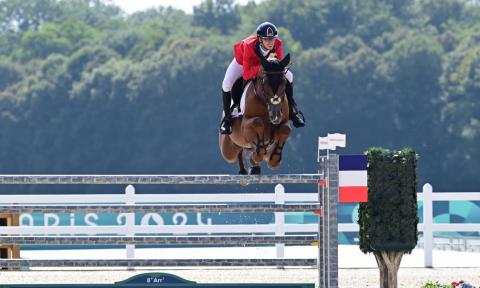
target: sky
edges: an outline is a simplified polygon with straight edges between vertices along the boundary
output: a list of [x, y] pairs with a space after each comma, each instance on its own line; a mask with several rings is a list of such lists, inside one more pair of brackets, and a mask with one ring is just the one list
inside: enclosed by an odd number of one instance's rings
[[[148, 9], [153, 7], [164, 6], [172, 6], [178, 9], [181, 9], [188, 13], [193, 13], [193, 7], [201, 3], [203, 0], [109, 0], [113, 3], [122, 8], [122, 10], [130, 14], [139, 11]], [[236, 0], [235, 2], [239, 4], [245, 4], [249, 2], [249, 0]]]

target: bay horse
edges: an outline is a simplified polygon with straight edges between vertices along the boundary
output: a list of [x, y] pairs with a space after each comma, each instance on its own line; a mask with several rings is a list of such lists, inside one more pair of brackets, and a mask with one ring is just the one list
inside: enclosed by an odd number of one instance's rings
[[269, 169], [278, 169], [282, 159], [282, 152], [285, 144], [290, 134], [288, 101], [285, 92], [286, 81], [285, 72], [290, 60], [289, 53], [280, 62], [273, 52], [268, 59], [261, 57], [261, 68], [257, 76], [246, 89], [244, 114], [240, 117], [232, 119], [232, 131], [230, 135], [219, 134], [219, 144], [222, 156], [229, 163], [234, 163], [238, 161], [239, 169], [238, 174], [247, 174], [244, 164], [244, 159], [250, 162], [249, 174], [261, 174], [260, 163], [265, 160]]

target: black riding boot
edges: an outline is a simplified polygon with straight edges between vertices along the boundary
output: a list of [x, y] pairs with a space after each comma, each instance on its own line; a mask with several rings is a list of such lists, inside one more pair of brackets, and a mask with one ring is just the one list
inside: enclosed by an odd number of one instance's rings
[[232, 100], [231, 92], [226, 92], [222, 90], [223, 94], [223, 108], [225, 115], [221, 123], [220, 128], [220, 133], [223, 134], [231, 134], [232, 132], [232, 128], [231, 111], [230, 106], [231, 108], [231, 98]]
[[296, 103], [293, 98], [293, 83], [291, 83], [287, 81], [286, 88], [286, 95], [288, 100], [289, 108], [289, 119], [296, 128], [305, 126], [305, 121], [303, 113], [298, 109]]

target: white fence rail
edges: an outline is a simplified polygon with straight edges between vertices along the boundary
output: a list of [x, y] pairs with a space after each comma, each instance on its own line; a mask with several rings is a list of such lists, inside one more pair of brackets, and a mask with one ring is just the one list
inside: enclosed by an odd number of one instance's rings
[[[118, 204], [136, 205], [141, 204], [187, 204], [194, 203], [198, 204], [227, 203], [262, 203], [269, 202], [277, 204], [300, 203], [318, 203], [318, 192], [308, 193], [286, 193], [283, 184], [275, 185], [274, 193], [211, 194], [136, 194], [133, 185], [128, 185], [125, 190], [125, 194], [69, 195], [1, 195], [0, 200], [0, 206], [13, 205], [11, 206], [47, 204], [50, 208], [55, 205], [78, 204], [109, 204], [113, 205]], [[53, 226], [6, 226], [0, 227], [0, 234], [21, 235], [69, 234], [74, 235], [82, 234], [89, 235], [110, 234], [132, 236], [139, 234], [167, 234], [180, 235], [200, 233], [204, 234], [221, 233], [225, 234], [252, 233], [272, 233], [276, 235], [285, 235], [285, 233], [297, 233], [314, 234], [318, 233], [318, 224], [285, 224], [284, 219], [285, 212], [275, 212], [275, 223], [273, 224], [213, 225], [210, 218], [204, 223], [201, 213], [197, 213], [197, 225], [135, 225], [134, 213], [120, 213], [116, 219], [125, 218], [123, 225]], [[126, 259], [135, 259], [135, 244], [126, 244]], [[284, 258], [284, 244], [276, 244], [277, 258]], [[53, 213], [44, 213], [44, 223], [55, 222], [56, 218]], [[28, 220], [32, 223], [31, 214], [20, 214], [20, 224]], [[96, 214], [86, 214], [92, 224]], [[317, 255], [312, 255], [313, 259]]]
[[423, 231], [424, 247], [424, 267], [433, 267], [433, 257], [432, 253], [434, 241], [433, 236], [433, 232], [445, 232], [449, 231], [464, 232], [480, 232], [480, 223], [473, 224], [459, 223], [433, 223], [433, 202], [438, 201], [480, 201], [480, 192], [459, 193], [455, 192], [451, 193], [444, 192], [440, 193], [433, 193], [433, 187], [428, 183], [423, 186], [423, 193], [417, 194], [418, 200], [423, 202], [423, 225], [419, 225], [419, 231]]
[[[424, 191], [417, 193], [417, 200], [423, 202], [423, 223], [418, 224], [418, 231], [423, 232], [424, 262], [424, 267], [433, 267], [433, 253], [434, 243], [433, 232], [480, 232], [480, 223], [433, 223], [433, 202], [438, 201], [480, 201], [480, 192], [467, 192], [463, 193], [457, 192], [448, 192], [434, 193], [431, 185], [428, 183], [423, 186], [423, 190]], [[339, 224], [339, 232], [358, 232], [359, 228], [358, 224]]]
[[[0, 200], [0, 205], [39, 204], [113, 204], [153, 204], [180, 203], [184, 204], [193, 203], [245, 203], [270, 202], [278, 204], [291, 203], [318, 203], [318, 192], [308, 193], [286, 193], [283, 185], [276, 185], [274, 193], [222, 194], [135, 194], [134, 186], [128, 185], [124, 194], [84, 195], [1, 195]], [[214, 225], [211, 224], [211, 219], [207, 219], [206, 223], [202, 222], [201, 213], [197, 218], [198, 225], [135, 225], [134, 213], [124, 213], [123, 217], [126, 217], [125, 225], [113, 226], [38, 226], [0, 227], [0, 234], [15, 234], [19, 235], [42, 234], [83, 234], [87, 235], [104, 234], [113, 234], [129, 236], [146, 233], [151, 234], [169, 234], [180, 235], [194, 233], [275, 233], [275, 235], [283, 235], [287, 233], [318, 233], [318, 224], [284, 224], [284, 212], [275, 212], [275, 224]], [[424, 267], [433, 267], [433, 232], [480, 232], [480, 223], [471, 224], [459, 223], [433, 223], [433, 201], [480, 201], [480, 192], [457, 193], [459, 192], [434, 193], [431, 185], [427, 183], [423, 187], [423, 191], [417, 194], [417, 199], [423, 202], [423, 216], [424, 222], [418, 225], [418, 231], [423, 232], [424, 262]], [[338, 232], [359, 232], [358, 224], [350, 223], [339, 223]], [[134, 245], [127, 244], [127, 259], [134, 259]], [[283, 254], [283, 244], [277, 244], [277, 257], [281, 258]]]

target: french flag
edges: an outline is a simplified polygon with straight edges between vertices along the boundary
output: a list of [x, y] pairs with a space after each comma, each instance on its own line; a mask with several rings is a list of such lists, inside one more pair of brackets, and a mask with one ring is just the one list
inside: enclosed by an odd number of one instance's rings
[[367, 202], [368, 200], [367, 166], [367, 155], [339, 155], [339, 203], [350, 203]]

